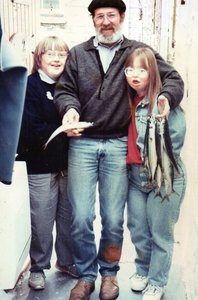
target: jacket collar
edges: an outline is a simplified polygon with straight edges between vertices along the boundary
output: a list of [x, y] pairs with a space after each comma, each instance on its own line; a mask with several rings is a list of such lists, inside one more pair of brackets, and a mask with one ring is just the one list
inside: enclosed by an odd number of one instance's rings
[[[93, 50], [95, 50], [96, 49], [94, 43], [95, 36], [93, 36], [86, 42], [85, 43], [84, 47], [86, 51]], [[127, 39], [124, 35], [123, 37], [123, 41], [120, 46], [120, 49], [124, 49], [130, 47], [131, 45], [131, 40]]]

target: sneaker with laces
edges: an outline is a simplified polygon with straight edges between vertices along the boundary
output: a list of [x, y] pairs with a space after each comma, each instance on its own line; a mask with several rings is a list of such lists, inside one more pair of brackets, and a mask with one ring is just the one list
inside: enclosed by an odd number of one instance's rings
[[139, 292], [143, 291], [146, 287], [148, 283], [148, 277], [139, 275], [136, 272], [135, 274], [131, 276], [130, 281], [131, 279], [131, 290], [134, 291]]
[[76, 268], [75, 264], [67, 266], [61, 266], [57, 260], [55, 266], [60, 272], [61, 272], [65, 273], [70, 276], [74, 278], [79, 278], [79, 275]]
[[36, 272], [31, 272], [30, 275], [28, 282], [29, 287], [30, 287], [35, 290], [40, 290], [45, 288], [45, 275], [43, 271], [38, 271]]
[[164, 293], [164, 287], [162, 287], [151, 285], [149, 284], [145, 290], [143, 292], [143, 298], [141, 299], [146, 300], [161, 300]]

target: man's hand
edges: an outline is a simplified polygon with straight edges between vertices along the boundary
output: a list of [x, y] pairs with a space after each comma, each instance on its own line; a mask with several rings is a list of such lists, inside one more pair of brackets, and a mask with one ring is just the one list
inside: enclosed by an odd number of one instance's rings
[[68, 110], [63, 117], [62, 122], [62, 124], [69, 123], [78, 122], [79, 120], [79, 113], [73, 108], [72, 108]]
[[[63, 117], [62, 122], [62, 124], [70, 123], [74, 123], [78, 122], [80, 117], [78, 112], [74, 109], [72, 108], [68, 110]], [[81, 132], [85, 129], [73, 129], [65, 131], [69, 137], [70, 136], [77, 137], [82, 135]]]
[[158, 106], [159, 114], [155, 116], [157, 117], [155, 118], [160, 118], [164, 117], [168, 118], [168, 116], [170, 112], [170, 107], [168, 99], [165, 96], [161, 95], [158, 98]]

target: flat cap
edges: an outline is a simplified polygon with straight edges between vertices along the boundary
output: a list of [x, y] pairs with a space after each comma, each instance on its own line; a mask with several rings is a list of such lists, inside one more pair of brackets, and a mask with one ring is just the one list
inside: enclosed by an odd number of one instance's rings
[[93, 14], [95, 9], [105, 7], [111, 7], [116, 8], [121, 12], [125, 12], [126, 8], [126, 7], [125, 3], [121, 0], [92, 0], [92, 1], [88, 7], [88, 11], [92, 14]]

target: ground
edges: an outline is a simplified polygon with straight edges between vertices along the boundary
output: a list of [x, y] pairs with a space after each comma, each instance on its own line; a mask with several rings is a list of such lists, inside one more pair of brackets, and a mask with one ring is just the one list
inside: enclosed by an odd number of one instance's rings
[[[29, 274], [28, 271], [24, 273], [14, 289], [8, 292], [9, 299], [16, 300], [68, 300], [71, 288], [76, 284], [76, 280], [56, 270], [54, 266], [56, 259], [54, 253], [51, 262], [53, 267], [48, 271], [46, 271], [46, 289], [42, 291], [34, 291], [29, 288], [27, 283]], [[120, 289], [120, 294], [117, 300], [141, 300], [142, 297], [141, 293], [133, 293], [130, 289], [130, 277], [135, 271], [135, 267], [134, 263], [135, 253], [134, 248], [130, 240], [129, 233], [125, 224], [124, 243], [120, 266], [120, 270], [118, 273], [118, 278]], [[173, 262], [171, 268], [169, 280], [163, 300], [186, 300], [185, 285], [182, 278], [183, 278], [182, 269], [180, 264], [181, 242], [176, 233], [176, 240], [174, 250]], [[96, 288], [93, 294], [91, 295], [90, 300], [94, 300], [99, 299], [100, 281], [100, 275], [96, 282]], [[96, 239], [98, 239], [100, 232], [100, 222], [98, 217], [95, 223]]]

